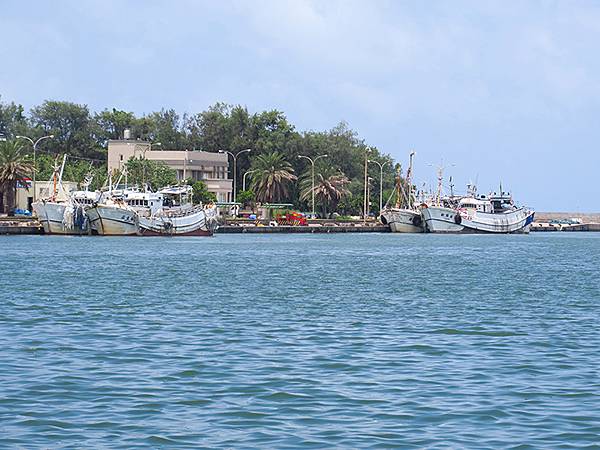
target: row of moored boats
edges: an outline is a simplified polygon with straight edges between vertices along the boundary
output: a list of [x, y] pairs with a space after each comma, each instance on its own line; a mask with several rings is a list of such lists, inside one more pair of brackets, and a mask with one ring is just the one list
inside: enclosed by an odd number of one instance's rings
[[77, 235], [88, 234], [109, 235], [172, 236], [211, 236], [217, 227], [217, 211], [215, 205], [192, 205], [192, 188], [188, 186], [170, 186], [154, 192], [147, 189], [141, 190], [116, 183], [98, 191], [90, 191], [91, 176], [86, 177], [83, 190], [69, 193], [62, 186], [62, 176], [65, 159], [60, 169], [56, 168], [49, 189], [49, 196], [33, 203], [33, 209], [47, 234], [70, 234]]
[[517, 233], [528, 233], [534, 218], [534, 212], [531, 208], [515, 205], [511, 195], [500, 188], [499, 192], [495, 192], [488, 195], [478, 195], [475, 184], [468, 186], [466, 195], [455, 195], [451, 185], [451, 193], [447, 195], [442, 194], [442, 168], [438, 173], [438, 188], [434, 194], [416, 193], [413, 186], [413, 151], [410, 155], [409, 167], [405, 179], [401, 178], [399, 168], [396, 175], [395, 204], [382, 209], [380, 220], [389, 226], [393, 232], [410, 233], [430, 232], [435, 233], [494, 233], [498, 234]]

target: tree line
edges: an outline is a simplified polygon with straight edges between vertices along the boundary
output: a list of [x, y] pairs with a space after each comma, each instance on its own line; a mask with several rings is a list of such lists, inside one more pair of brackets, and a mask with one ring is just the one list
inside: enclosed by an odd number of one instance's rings
[[[281, 111], [274, 110], [251, 113], [245, 106], [216, 103], [204, 111], [193, 114], [180, 114], [172, 109], [164, 109], [139, 116], [133, 113], [112, 108], [93, 113], [86, 105], [62, 101], [49, 100], [26, 111], [23, 106], [12, 102], [3, 102], [0, 97], [0, 138], [12, 142], [19, 135], [36, 138], [53, 133], [54, 138], [43, 141], [38, 148], [36, 163], [37, 179], [50, 177], [53, 159], [56, 155], [66, 153], [71, 161], [65, 172], [65, 179], [81, 183], [90, 164], [97, 173], [95, 184], [103, 182], [108, 140], [122, 139], [125, 130], [129, 128], [134, 138], [161, 143], [160, 149], [179, 150], [198, 150], [212, 152], [227, 150], [234, 153], [249, 148], [252, 152], [241, 154], [237, 161], [237, 187], [241, 188], [243, 174], [250, 170], [256, 171], [248, 177], [251, 188], [245, 196], [261, 201], [268, 200], [293, 203], [298, 208], [309, 210], [312, 197], [310, 161], [299, 156], [315, 157], [326, 154], [315, 166], [315, 199], [318, 209], [326, 214], [334, 210], [349, 214], [358, 214], [362, 210], [364, 182], [364, 159], [367, 151], [369, 159], [384, 163], [383, 191], [386, 198], [393, 189], [394, 170], [392, 157], [369, 145], [343, 121], [328, 131], [298, 131]], [[369, 176], [373, 178], [371, 189], [372, 211], [377, 211], [379, 192], [379, 166], [369, 164]], [[270, 177], [280, 178], [280, 182], [270, 185], [265, 180]], [[272, 169], [274, 162], [290, 176]], [[31, 153], [29, 143], [22, 141], [25, 151]], [[234, 175], [230, 159], [230, 178]], [[158, 168], [163, 177], [165, 168]]]

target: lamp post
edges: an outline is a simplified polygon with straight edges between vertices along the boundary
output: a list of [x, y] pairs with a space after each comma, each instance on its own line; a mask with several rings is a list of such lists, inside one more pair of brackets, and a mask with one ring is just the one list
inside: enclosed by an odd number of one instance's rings
[[186, 165], [188, 158], [188, 151], [189, 150], [185, 149], [184, 161], [183, 168], [183, 172], [182, 181], [185, 181], [186, 177]]
[[33, 148], [33, 164], [34, 168], [33, 173], [33, 201], [36, 202], [36, 152], [37, 146], [42, 140], [54, 138], [54, 135], [47, 135], [39, 138], [35, 141], [27, 136], [21, 136], [19, 135], [15, 137], [18, 139], [24, 139], [28, 141], [32, 144]]
[[219, 153], [227, 153], [227, 154], [232, 156], [234, 165], [233, 168], [233, 201], [235, 204], [236, 200], [236, 192], [237, 184], [236, 180], [237, 176], [236, 167], [237, 158], [240, 154], [251, 151], [251, 149], [245, 149], [235, 153], [235, 154], [229, 151], [223, 150], [219, 150]]
[[367, 148], [365, 152], [364, 169], [364, 188], [363, 211], [363, 220], [366, 225], [367, 218], [368, 198], [367, 200], [368, 192], [368, 186], [367, 188], [368, 180], [368, 160], [369, 148]]
[[366, 217], [368, 217], [370, 212], [370, 203], [371, 205], [370, 198], [370, 186], [373, 179], [372, 177], [368, 177], [367, 180], [367, 199], [366, 204], [367, 208], [366, 213]]
[[245, 191], [246, 189], [246, 176], [255, 172], [257, 171], [255, 170], [251, 170], [246, 172], [245, 172], [243, 176], [243, 189], [241, 190]]
[[382, 206], [383, 206], [382, 202], [383, 196], [382, 197], [383, 191], [382, 193], [383, 179], [383, 167], [390, 161], [386, 161], [385, 160], [383, 164], [375, 160], [369, 160], [367, 161], [371, 163], [375, 163], [379, 166], [380, 170], [380, 180], [379, 201], [379, 214], [381, 214]]
[[315, 163], [319, 158], [323, 158], [329, 156], [326, 154], [322, 155], [320, 155], [313, 159], [307, 156], [301, 155], [298, 156], [298, 158], [303, 158], [309, 160], [311, 164], [312, 192], [311, 190], [312, 206], [312, 216], [314, 219], [315, 215]]

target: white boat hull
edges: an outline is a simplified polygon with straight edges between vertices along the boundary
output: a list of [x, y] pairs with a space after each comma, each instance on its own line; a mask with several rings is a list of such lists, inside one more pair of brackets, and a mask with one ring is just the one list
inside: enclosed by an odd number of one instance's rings
[[[41, 200], [33, 203], [32, 206], [34, 213], [42, 225], [45, 234], [80, 235], [89, 233], [89, 222], [86, 218], [82, 223], [78, 224], [74, 223], [72, 215], [74, 211], [73, 207], [67, 202], [56, 202]], [[68, 212], [67, 208], [72, 208]], [[67, 212], [70, 214], [65, 214]]]
[[139, 234], [144, 235], [185, 236], [195, 235], [198, 236], [212, 235], [214, 230], [212, 223], [212, 217], [210, 217], [210, 212], [202, 208], [197, 207], [184, 210], [177, 214], [169, 214], [165, 213], [149, 217], [139, 216]]
[[485, 233], [498, 234], [521, 233], [528, 233], [535, 213], [525, 208], [521, 208], [505, 213], [485, 213], [477, 211], [470, 213], [464, 211], [458, 212], [454, 209], [442, 207], [431, 206], [422, 210], [422, 215], [427, 231], [434, 233]]
[[382, 212], [381, 217], [381, 223], [389, 225], [392, 232], [407, 233], [422, 233], [424, 230], [422, 224], [422, 220], [420, 212], [407, 209], [387, 209]]
[[121, 235], [138, 235], [138, 218], [136, 212], [130, 209], [109, 205], [98, 205], [89, 209], [87, 212], [92, 228], [97, 234], [114, 236]]

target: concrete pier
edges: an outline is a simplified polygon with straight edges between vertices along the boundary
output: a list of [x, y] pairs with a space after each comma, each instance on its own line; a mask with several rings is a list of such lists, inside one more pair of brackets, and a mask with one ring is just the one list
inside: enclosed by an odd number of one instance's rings
[[4, 217], [0, 219], [0, 234], [20, 235], [43, 234], [43, 228], [40, 223], [29, 218], [25, 219], [16, 217]]

